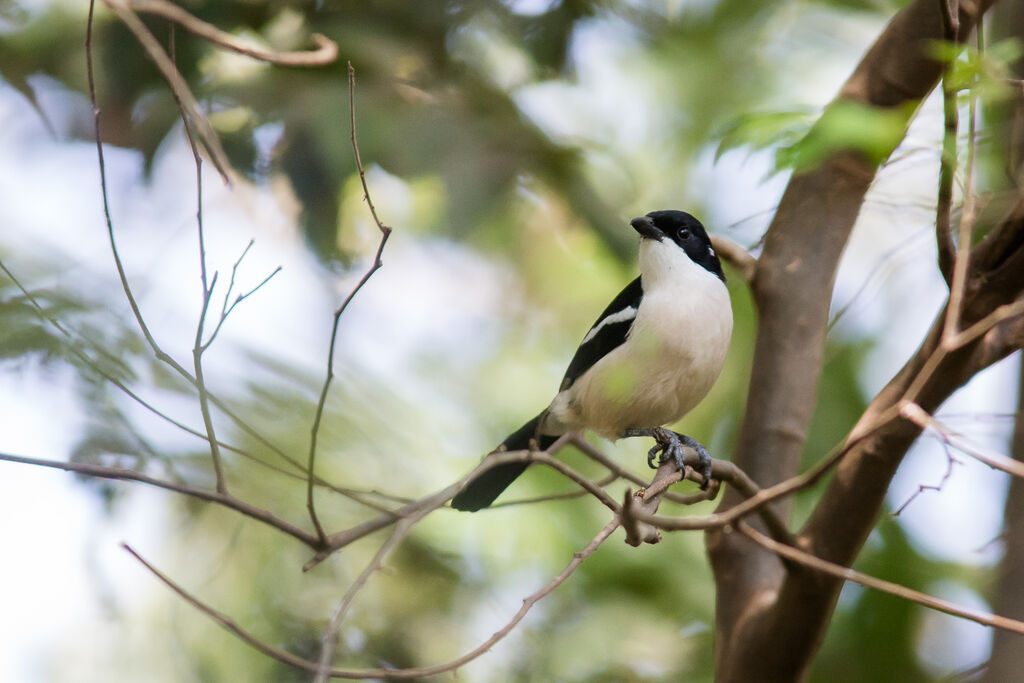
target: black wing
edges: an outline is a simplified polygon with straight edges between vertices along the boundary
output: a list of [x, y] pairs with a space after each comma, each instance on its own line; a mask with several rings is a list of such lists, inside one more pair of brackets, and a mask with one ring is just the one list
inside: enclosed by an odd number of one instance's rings
[[559, 391], [567, 389], [585, 372], [604, 356], [626, 341], [642, 297], [641, 278], [637, 277], [622, 290], [609, 305], [597, 320], [580, 345], [569, 365]]

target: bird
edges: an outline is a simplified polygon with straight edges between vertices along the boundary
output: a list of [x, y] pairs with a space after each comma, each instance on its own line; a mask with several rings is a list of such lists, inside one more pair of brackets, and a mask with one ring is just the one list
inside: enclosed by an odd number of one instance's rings
[[[725, 275], [706, 229], [694, 215], [678, 210], [657, 210], [631, 220], [630, 225], [639, 235], [638, 260], [640, 272], [609, 304], [583, 338], [569, 364], [556, 396], [544, 410], [507, 437], [494, 452], [522, 450], [534, 447], [545, 451], [562, 434], [587, 429], [614, 442], [622, 437], [653, 436], [657, 444], [647, 454], [650, 466], [659, 451], [663, 458], [672, 457], [683, 468], [683, 444], [697, 450], [705, 488], [710, 480], [711, 457], [706, 448], [693, 438], [663, 428], [681, 418], [705, 398], [721, 372], [732, 336], [733, 318]], [[474, 512], [489, 506], [528, 466], [528, 461], [498, 464], [469, 481], [450, 502], [454, 509]]]

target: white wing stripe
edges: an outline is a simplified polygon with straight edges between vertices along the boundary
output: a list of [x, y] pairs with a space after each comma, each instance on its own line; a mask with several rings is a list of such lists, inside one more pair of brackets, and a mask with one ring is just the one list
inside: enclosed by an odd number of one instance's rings
[[592, 327], [580, 344], [585, 344], [595, 337], [604, 326], [611, 324], [627, 321], [636, 317], [637, 309], [634, 307], [628, 307], [619, 311], [604, 318]]

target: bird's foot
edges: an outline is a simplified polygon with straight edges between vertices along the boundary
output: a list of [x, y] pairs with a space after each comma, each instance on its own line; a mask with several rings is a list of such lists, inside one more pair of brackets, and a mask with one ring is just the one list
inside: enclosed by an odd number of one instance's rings
[[[623, 437], [640, 436], [649, 436], [655, 439], [656, 443], [648, 452], [648, 465], [653, 469], [671, 458], [685, 474], [687, 464], [684, 459], [683, 446], [689, 447], [695, 450], [699, 458], [699, 472], [703, 479], [701, 489], [706, 490], [710, 483], [712, 471], [712, 459], [708, 451], [702, 444], [691, 437], [660, 427], [656, 427], [648, 429], [631, 429], [624, 432]], [[657, 457], [658, 465], [654, 464]]]

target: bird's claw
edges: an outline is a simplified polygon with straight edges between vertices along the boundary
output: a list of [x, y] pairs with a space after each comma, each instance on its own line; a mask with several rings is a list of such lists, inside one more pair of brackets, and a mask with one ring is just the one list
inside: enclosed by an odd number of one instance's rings
[[662, 453], [664, 449], [662, 445], [657, 443], [649, 449], [647, 456], [647, 461], [649, 468], [656, 469], [660, 464], [660, 458], [658, 464], [655, 463], [655, 459], [659, 453]]
[[[633, 428], [625, 430], [620, 436], [625, 437], [634, 437], [645, 436], [654, 438], [656, 443], [648, 452], [648, 465], [653, 469], [670, 459], [675, 462], [681, 471], [685, 474], [687, 466], [684, 459], [683, 446], [693, 448], [699, 456], [699, 466], [698, 470], [702, 477], [701, 490], [708, 490], [712, 474], [712, 459], [706, 448], [700, 443], [691, 437], [660, 427], [653, 428]], [[654, 460], [660, 455], [657, 466]]]
[[687, 466], [685, 462], [683, 450], [684, 445], [694, 449], [697, 453], [699, 458], [699, 472], [702, 477], [701, 490], [706, 490], [710, 483], [712, 471], [712, 459], [706, 448], [700, 443], [691, 437], [662, 428], [657, 428], [653, 434], [657, 444], [648, 451], [648, 463], [653, 469], [655, 453], [661, 452], [660, 464], [670, 458], [674, 461], [685, 476]]

